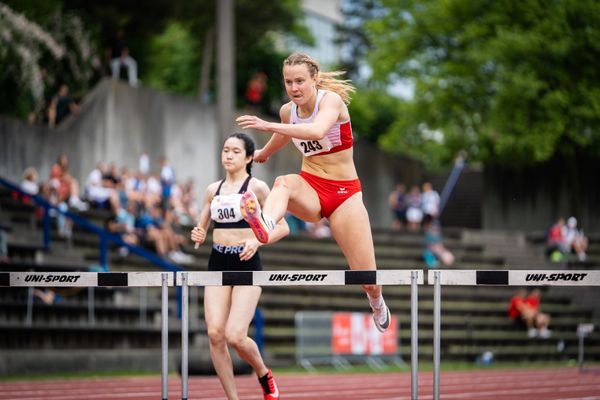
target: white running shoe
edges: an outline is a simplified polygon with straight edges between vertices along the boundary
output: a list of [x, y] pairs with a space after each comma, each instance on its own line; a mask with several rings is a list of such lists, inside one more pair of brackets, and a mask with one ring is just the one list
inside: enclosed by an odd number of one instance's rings
[[385, 309], [375, 309], [373, 313], [373, 319], [376, 327], [379, 332], [385, 332], [389, 328], [391, 321], [391, 315], [389, 309], [386, 304]]

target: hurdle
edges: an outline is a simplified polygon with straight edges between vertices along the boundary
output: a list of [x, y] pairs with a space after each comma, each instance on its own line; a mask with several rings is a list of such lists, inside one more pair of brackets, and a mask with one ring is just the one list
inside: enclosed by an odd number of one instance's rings
[[216, 271], [204, 272], [176, 272], [176, 285], [182, 287], [182, 335], [181, 366], [182, 388], [182, 400], [188, 400], [188, 361], [189, 351], [188, 347], [189, 293], [189, 286], [315, 286], [375, 285], [410, 285], [411, 289], [411, 399], [417, 399], [418, 395], [418, 285], [423, 284], [424, 277], [422, 270], [304, 270], [300, 271], [240, 271], [222, 272]]
[[433, 399], [440, 400], [440, 361], [441, 339], [441, 285], [466, 286], [600, 286], [600, 271], [572, 270], [433, 270], [429, 270], [427, 281], [429, 285], [434, 285], [434, 333], [433, 346], [434, 350], [433, 359], [434, 368], [433, 387]]
[[84, 272], [0, 272], [0, 287], [89, 287], [161, 287], [161, 366], [161, 391], [163, 400], [167, 400], [168, 396], [168, 288], [174, 286], [175, 279], [173, 272], [124, 272], [120, 273]]

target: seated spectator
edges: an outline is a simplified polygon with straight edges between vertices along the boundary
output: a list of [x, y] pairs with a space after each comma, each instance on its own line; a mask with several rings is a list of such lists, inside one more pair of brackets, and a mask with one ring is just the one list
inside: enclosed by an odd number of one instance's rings
[[525, 289], [521, 289], [511, 298], [508, 311], [509, 318], [514, 321], [517, 326], [526, 328], [528, 336], [531, 338], [537, 337], [544, 338], [550, 338], [551, 332], [548, 328], [550, 321], [550, 316], [544, 313], [539, 310], [540, 304], [540, 289], [534, 288], [527, 297]]
[[99, 162], [96, 167], [96, 168], [91, 171], [87, 178], [85, 187], [86, 197], [91, 204], [96, 208], [118, 210], [118, 203], [115, 191], [110, 182], [108, 182], [103, 178], [106, 172], [106, 168], [104, 162]]
[[297, 235], [303, 232], [307, 231], [307, 227], [306, 222], [305, 222], [294, 215], [288, 212], [287, 211], [284, 217], [286, 221], [288, 224], [290, 231], [290, 235]]
[[406, 186], [402, 183], [398, 183], [394, 191], [389, 195], [388, 199], [388, 203], [392, 211], [393, 215], [393, 219], [392, 228], [398, 230], [402, 228], [406, 222], [406, 213], [407, 209], [406, 196]]
[[45, 288], [41, 289], [36, 287], [33, 291], [34, 298], [42, 302], [47, 305], [51, 305], [52, 304], [57, 303], [61, 300], [61, 296], [56, 293], [55, 291], [50, 288]]
[[327, 220], [324, 218], [319, 221], [314, 223], [309, 222], [305, 222], [306, 229], [308, 230], [310, 236], [314, 238], [327, 238], [331, 237], [331, 231], [328, 224]]
[[[109, 231], [120, 235], [124, 242], [131, 245], [139, 245], [140, 241], [135, 225], [135, 216], [137, 212], [135, 203], [129, 201], [127, 208], [120, 208], [114, 216], [107, 221], [106, 227]], [[119, 250], [119, 254], [124, 257], [128, 255], [129, 251], [127, 247], [121, 247]]]
[[38, 180], [39, 179], [37, 170], [33, 167], [28, 167], [23, 174], [23, 179], [20, 184], [20, 188], [26, 193], [33, 196], [38, 194], [40, 189], [39, 185]]
[[423, 225], [425, 233], [424, 241], [425, 243], [425, 247], [423, 256], [426, 263], [429, 268], [434, 268], [438, 266], [438, 262], [440, 262], [445, 266], [449, 266], [453, 265], [455, 258], [453, 254], [448, 250], [445, 247], [443, 243], [440, 225], [438, 221], [433, 219], [428, 213], [423, 220]]
[[180, 235], [176, 235], [171, 228], [168, 221], [166, 222], [161, 208], [155, 205], [141, 215], [137, 222], [137, 227], [141, 229], [142, 235], [142, 239], [154, 245], [157, 252], [161, 257], [167, 256], [173, 261], [177, 263], [190, 263], [193, 259], [181, 251], [181, 244], [186, 240]]
[[52, 128], [61, 123], [65, 118], [71, 114], [79, 113], [80, 107], [70, 95], [69, 97], [69, 89], [66, 84], [62, 84], [59, 88], [57, 95], [53, 98], [48, 109], [48, 116], [49, 126]]
[[6, 231], [9, 229], [8, 227], [3, 225], [0, 222], [0, 263], [4, 263], [9, 261], [8, 252], [8, 240]]
[[553, 262], [558, 262], [562, 261], [564, 253], [568, 251], [563, 233], [564, 233], [564, 227], [565, 223], [564, 218], [560, 217], [550, 228], [548, 231], [546, 239], [546, 253], [550, 258]]
[[564, 240], [565, 245], [564, 247], [567, 252], [570, 253], [576, 254], [579, 261], [585, 261], [587, 257], [586, 253], [588, 246], [588, 238], [584, 235], [583, 230], [577, 229], [577, 222], [576, 218], [572, 216], [567, 220], [567, 224], [563, 227], [562, 232], [562, 236]]

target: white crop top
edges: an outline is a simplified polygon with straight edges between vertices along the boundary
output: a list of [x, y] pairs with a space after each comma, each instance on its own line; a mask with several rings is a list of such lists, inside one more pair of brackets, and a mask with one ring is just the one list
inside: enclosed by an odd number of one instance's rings
[[249, 228], [248, 223], [243, 218], [241, 214], [240, 205], [242, 194], [246, 192], [251, 176], [249, 176], [244, 182], [238, 193], [224, 195], [220, 195], [220, 190], [225, 180], [222, 180], [211, 202], [210, 208], [211, 214], [211, 219], [216, 222], [214, 228]]
[[[319, 140], [304, 140], [292, 138], [292, 140], [297, 149], [305, 156], [320, 155], [334, 153], [352, 147], [353, 141], [350, 120], [343, 123], [337, 123], [332, 126], [326, 136]], [[318, 112], [320, 102], [326, 92], [318, 89], [315, 107], [311, 115], [307, 118], [302, 118], [298, 117], [296, 104], [292, 102], [290, 121], [293, 124], [312, 123]]]

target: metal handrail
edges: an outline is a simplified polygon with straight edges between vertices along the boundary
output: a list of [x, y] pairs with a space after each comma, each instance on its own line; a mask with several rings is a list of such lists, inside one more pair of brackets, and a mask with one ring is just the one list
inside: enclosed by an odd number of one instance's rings
[[73, 220], [76, 225], [99, 236], [100, 240], [99, 249], [99, 258], [101, 267], [106, 271], [108, 268], [108, 244], [111, 242], [119, 246], [128, 248], [130, 252], [135, 254], [143, 258], [165, 270], [173, 272], [184, 271], [180, 267], [165, 260], [161, 257], [143, 248], [125, 242], [120, 235], [110, 232], [103, 228], [99, 227], [83, 217], [69, 211], [63, 211], [51, 204], [45, 199], [39, 195], [32, 195], [27, 193], [15, 184], [1, 177], [0, 178], [0, 185], [4, 186], [22, 195], [30, 198], [39, 206], [43, 208], [43, 225], [44, 229], [43, 236], [43, 246], [47, 251], [50, 247], [51, 237], [50, 216], [49, 211], [53, 210]]

